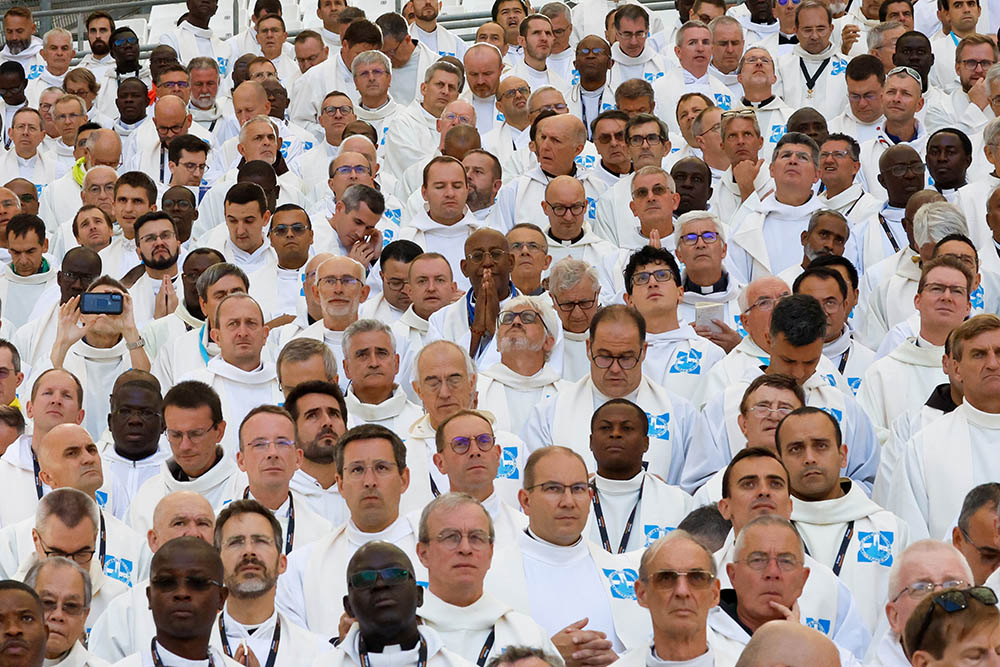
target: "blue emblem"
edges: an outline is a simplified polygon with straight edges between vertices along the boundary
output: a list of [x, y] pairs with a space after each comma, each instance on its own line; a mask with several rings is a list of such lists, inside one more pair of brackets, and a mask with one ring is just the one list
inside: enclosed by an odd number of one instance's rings
[[43, 190], [46, 186], [46, 184], [37, 184], [35, 185], [36, 189], [36, 194], [38, 198], [41, 198]]
[[847, 61], [843, 59], [838, 58], [832, 61], [831, 76], [837, 76], [844, 73], [846, 70], [847, 65]]
[[514, 446], [501, 447], [501, 458], [497, 473], [496, 478], [519, 479], [519, 471], [517, 466], [518, 456], [518, 448]]
[[682, 350], [678, 351], [676, 358], [668, 372], [672, 374], [677, 373], [682, 373], [699, 375], [701, 372], [701, 361], [703, 353], [695, 349], [691, 349], [686, 351]]
[[504, 122], [505, 121], [505, 117], [503, 113], [499, 112], [497, 112], [496, 116], [496, 120], [500, 122]]
[[838, 386], [837, 385], [834, 375], [831, 373], [829, 373], [823, 376], [827, 381], [830, 386], [834, 387]]
[[587, 217], [592, 220], [596, 219], [596, 199], [591, 197], [587, 197], [588, 206], [587, 213]]
[[443, 51], [438, 50], [440, 51], [438, 52], [440, 56], [446, 56], [457, 57], [455, 52]]
[[27, 80], [33, 80], [39, 77], [44, 70], [44, 66], [34, 64], [29, 67], [27, 75]]
[[106, 508], [108, 503], [108, 493], [103, 491], [99, 490], [95, 492], [95, 498], [100, 508]]
[[848, 377], [847, 380], [849, 386], [854, 394], [856, 395], [860, 387], [862, 378], [858, 377]]
[[396, 226], [401, 226], [401, 208], [386, 208], [383, 214], [383, 216]]
[[314, 145], [315, 144], [311, 141], [305, 141], [303, 145], [303, 151], [305, 151], [311, 149]]
[[219, 66], [221, 75], [224, 76], [227, 74], [229, 59], [222, 57], [217, 57], [217, 62]]
[[579, 72], [575, 67], [571, 71], [571, 82], [570, 80], [571, 85], [577, 85], [580, 81], [580, 76]]
[[611, 110], [616, 108], [614, 104], [608, 103], [604, 102], [606, 103], [602, 103], [601, 109], [602, 113], [604, 111]]
[[731, 96], [727, 94], [719, 93], [715, 93], [713, 96], [716, 102], [717, 106], [724, 110], [729, 110], [731, 106]]
[[971, 308], [981, 310], [984, 308], [984, 291], [982, 285], [979, 285], [970, 295]]
[[118, 558], [110, 555], [106, 555], [104, 563], [104, 571], [105, 575], [127, 584], [131, 587], [132, 583], [132, 575], [134, 568], [132, 561], [124, 558]]
[[[737, 333], [743, 338], [744, 338], [748, 335], [743, 325], [740, 315], [735, 315], [734, 319]], [[762, 363], [769, 363], [767, 359]]]
[[822, 406], [815, 406], [831, 415], [836, 419], [838, 423], [843, 424], [843, 412], [840, 410], [828, 407]]
[[659, 415], [653, 415], [647, 411], [646, 413], [649, 423], [648, 432], [648, 436], [664, 439], [669, 439], [670, 435], [669, 429], [670, 413], [666, 412]]
[[663, 76], [663, 72], [657, 72], [653, 73], [649, 72], [644, 72], [643, 77], [644, 80], [651, 83]]
[[287, 159], [288, 154], [288, 150], [291, 145], [291, 141], [283, 140], [281, 145], [280, 152], [283, 157]]
[[621, 570], [602, 568], [603, 573], [608, 580], [612, 597], [618, 599], [625, 599], [636, 600], [633, 584], [639, 579], [637, 571], [628, 567]]
[[383, 248], [387, 245], [393, 241], [395, 234], [395, 230], [390, 228], [383, 231], [383, 242], [382, 246]]
[[648, 547], [654, 542], [675, 529], [675, 527], [667, 526], [661, 526], [653, 524], [646, 524], [643, 528], [645, 539], [644, 547]]
[[874, 531], [870, 532], [858, 531], [859, 547], [856, 560], [861, 563], [875, 563], [887, 567], [891, 567], [893, 563], [892, 550], [895, 534], [891, 531]]
[[832, 622], [827, 619], [806, 617], [804, 621], [806, 625], [826, 635], [830, 634]]
[[593, 168], [596, 163], [596, 159], [595, 156], [589, 155], [580, 155], [575, 158], [575, 163], [579, 166], [584, 168], [589, 169]]
[[769, 139], [769, 143], [777, 143], [780, 139], [787, 131], [787, 124], [777, 124], [771, 126], [771, 129]]

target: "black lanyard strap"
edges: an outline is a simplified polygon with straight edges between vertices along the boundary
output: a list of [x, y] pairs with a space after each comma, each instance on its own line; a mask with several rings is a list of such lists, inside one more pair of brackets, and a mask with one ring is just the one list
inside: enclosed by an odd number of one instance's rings
[[100, 521], [99, 544], [99, 554], [102, 570], [105, 565], [106, 555], [106, 525], [103, 511], [100, 511]]
[[883, 230], [887, 236], [894, 252], [898, 252], [900, 247], [893, 234], [886, 220], [880, 212], [878, 218]]
[[43, 486], [40, 477], [40, 466], [36, 455], [32, 447], [31, 452], [34, 477], [34, 481], [36, 489], [37, 498], [40, 500], [44, 496]]
[[855, 520], [851, 520], [848, 524], [846, 531], [840, 546], [835, 560], [832, 569], [835, 575], [839, 576], [840, 571], [841, 571], [849, 544], [854, 533]]
[[615, 553], [620, 554], [625, 553], [627, 547], [637, 511], [642, 498], [643, 486], [640, 484], [638, 497], [633, 507], [626, 523], [625, 527], [617, 552], [612, 551], [611, 543], [603, 513], [600, 503], [598, 489], [595, 481], [591, 481], [590, 485], [592, 490], [592, 503], [594, 510], [595, 518], [601, 537], [603, 548], [610, 553]]
[[479, 667], [484, 667], [488, 656], [495, 642], [495, 624], [491, 629], [477, 660], [476, 663]]
[[[295, 526], [295, 521], [294, 500], [290, 491], [288, 497], [289, 507], [286, 516], [288, 523], [286, 534], [284, 554], [288, 555], [291, 553], [293, 546]], [[250, 494], [249, 486], [246, 486], [242, 499], [248, 499]]]
[[[281, 626], [280, 617], [276, 617], [275, 625], [266, 662], [264, 663], [265, 667], [274, 667], [280, 639], [280, 628]], [[226, 656], [232, 658], [233, 654], [229, 644], [224, 622], [224, 618], [225, 612], [219, 614], [218, 623], [221, 639], [222, 646]]]
[[805, 79], [807, 91], [811, 94], [815, 88], [817, 81], [832, 58], [827, 58], [822, 62], [813, 75], [809, 74], [803, 58], [800, 57], [800, 68]]
[[[151, 640], [151, 650], [154, 667], [164, 667], [164, 663], [159, 655], [155, 636]], [[214, 667], [214, 659], [209, 648], [207, 658], [209, 663], [209, 667]]]
[[843, 374], [845, 370], [847, 364], [850, 351], [850, 346], [842, 355], [839, 364], [838, 369], [841, 374]]

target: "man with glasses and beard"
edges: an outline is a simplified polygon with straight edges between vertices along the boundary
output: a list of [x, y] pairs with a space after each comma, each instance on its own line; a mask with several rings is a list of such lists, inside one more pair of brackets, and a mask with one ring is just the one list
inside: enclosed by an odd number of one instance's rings
[[136, 221], [135, 228], [136, 249], [144, 270], [128, 290], [133, 302], [133, 312], [137, 327], [141, 329], [152, 320], [162, 318], [174, 312], [179, 304], [175, 288], [180, 275], [178, 264], [180, 253], [180, 244], [173, 219], [165, 212], [154, 211], [143, 215]]
[[229, 594], [212, 635], [211, 644], [220, 646], [225, 653], [241, 664], [253, 664], [254, 657], [262, 665], [273, 667], [295, 667], [309, 664], [330, 645], [322, 638], [296, 625], [274, 607], [275, 589], [278, 577], [286, 569], [286, 557], [282, 552], [281, 527], [272, 512], [254, 499], [241, 499], [233, 502], [220, 512], [215, 527], [214, 542], [221, 555], [224, 572], [224, 582]]

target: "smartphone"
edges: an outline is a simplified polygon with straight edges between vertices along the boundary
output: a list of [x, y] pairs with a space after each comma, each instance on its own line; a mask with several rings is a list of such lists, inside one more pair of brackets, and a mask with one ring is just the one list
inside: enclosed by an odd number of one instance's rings
[[705, 327], [716, 333], [721, 333], [722, 329], [711, 320], [716, 319], [722, 321], [725, 315], [725, 304], [720, 304], [709, 302], [697, 302], [695, 305], [695, 324], [699, 327]]
[[120, 315], [123, 311], [124, 300], [122, 294], [115, 292], [86, 292], [81, 295], [80, 306], [80, 312], [83, 314], [99, 314]]

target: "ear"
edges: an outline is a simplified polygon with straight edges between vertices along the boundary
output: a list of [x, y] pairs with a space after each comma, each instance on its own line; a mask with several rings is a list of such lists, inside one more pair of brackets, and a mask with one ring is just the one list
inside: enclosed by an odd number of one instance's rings
[[517, 496], [519, 504], [524, 514], [530, 517], [530, 496], [528, 492], [522, 488], [518, 492]]
[[447, 475], [448, 473], [446, 469], [445, 462], [443, 457], [441, 453], [435, 452], [432, 457], [433, 462], [437, 468], [442, 474]]
[[219, 343], [219, 333], [217, 329], [213, 327], [209, 330], [209, 335], [212, 341], [217, 344]]
[[236, 460], [238, 466], [241, 471], [246, 472], [245, 457], [244, 453], [241, 448], [236, 454]]
[[427, 544], [423, 542], [418, 541], [416, 544], [416, 551], [418, 558], [422, 565], [426, 568], [430, 567], [427, 554], [429, 548]]
[[349, 596], [345, 594], [343, 598], [343, 605], [344, 611], [346, 615], [352, 618], [356, 618], [352, 610], [349, 598]]
[[646, 587], [642, 580], [636, 580], [633, 585], [636, 596], [636, 599], [640, 607], [649, 608], [648, 603], [645, 598], [646, 592]]
[[840, 453], [841, 457], [840, 460], [840, 464], [841, 468], [846, 467], [848, 459], [848, 447], [846, 443], [843, 443], [840, 448]]
[[723, 498], [718, 501], [718, 508], [721, 515], [727, 520], [731, 520], [732, 516], [730, 509], [730, 499], [726, 498]]
[[745, 417], [741, 414], [737, 415], [737, 420], [738, 426], [745, 437], [747, 434], [747, 428], [746, 421]]

